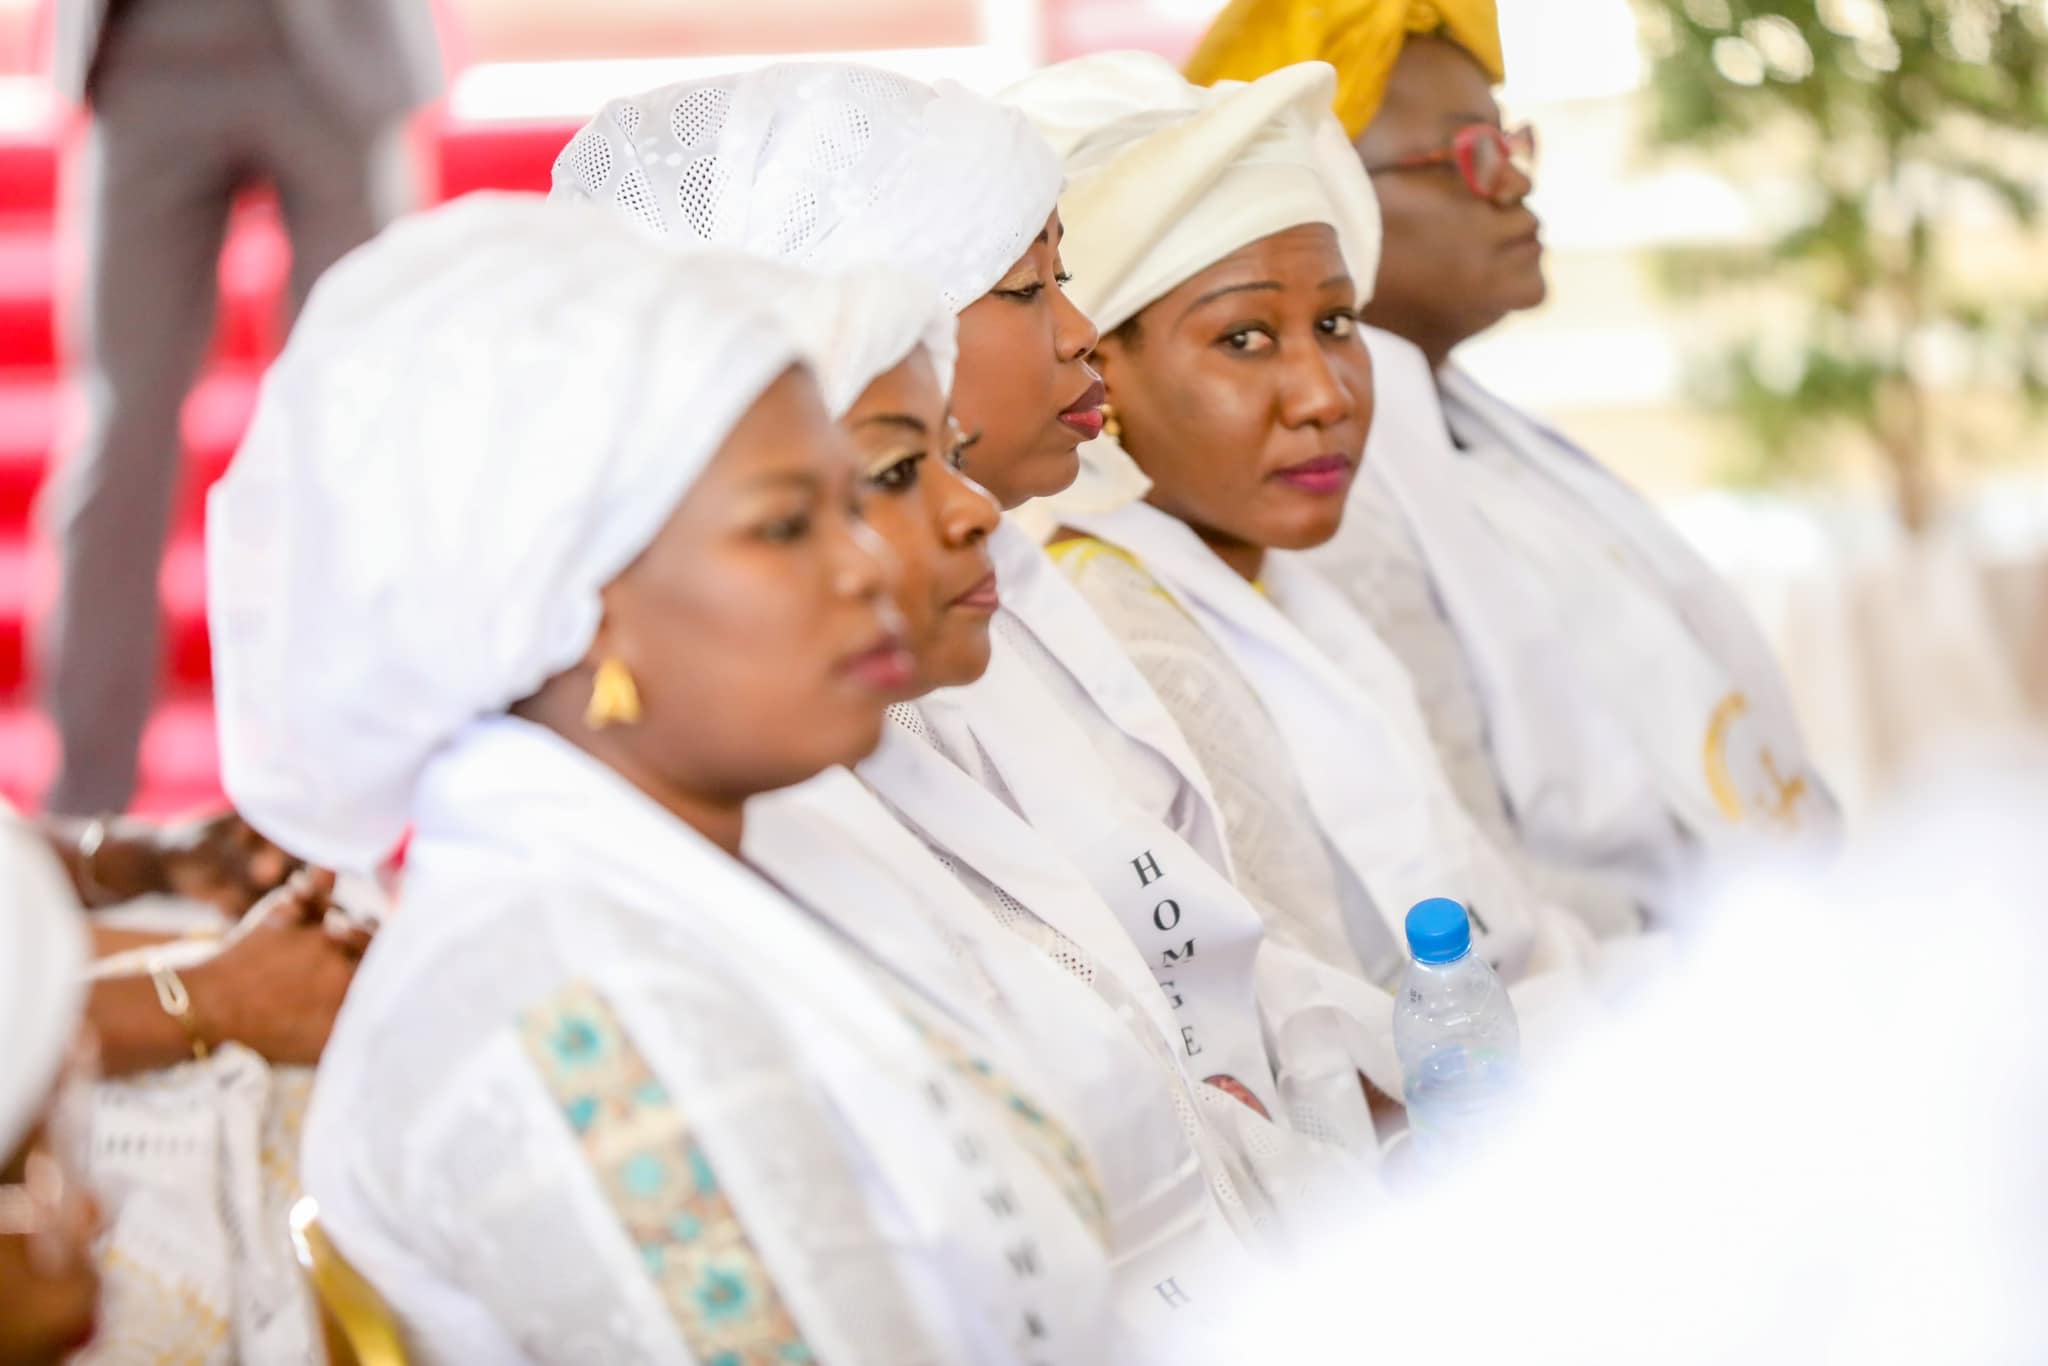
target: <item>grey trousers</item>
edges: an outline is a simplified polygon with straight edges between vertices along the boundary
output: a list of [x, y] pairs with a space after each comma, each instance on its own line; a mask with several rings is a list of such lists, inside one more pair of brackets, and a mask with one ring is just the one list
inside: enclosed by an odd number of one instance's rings
[[152, 45], [145, 33], [109, 46], [96, 75], [82, 181], [88, 276], [75, 325], [89, 421], [85, 438], [59, 471], [48, 507], [61, 558], [61, 593], [42, 654], [44, 698], [61, 740], [62, 767], [44, 802], [52, 812], [83, 815], [122, 810], [134, 796], [141, 735], [157, 690], [160, 646], [159, 570], [182, 461], [180, 410], [207, 352], [216, 311], [218, 261], [234, 195], [246, 185], [268, 182], [276, 191], [293, 251], [287, 308], [294, 317], [317, 277], [338, 258], [371, 236], [404, 203], [405, 175], [400, 127], [361, 129], [321, 107], [273, 34], [258, 31], [239, 41]]

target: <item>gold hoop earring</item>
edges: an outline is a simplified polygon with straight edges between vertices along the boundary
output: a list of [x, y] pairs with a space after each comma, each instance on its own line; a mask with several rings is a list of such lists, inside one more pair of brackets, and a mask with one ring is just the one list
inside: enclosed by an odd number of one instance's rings
[[591, 730], [602, 730], [615, 725], [630, 725], [639, 721], [642, 714], [641, 700], [632, 675], [622, 660], [614, 656], [603, 659], [596, 671], [591, 695], [585, 714], [585, 723]]
[[1122, 432], [1121, 424], [1113, 406], [1105, 400], [1100, 409], [1102, 417], [1102, 435], [1112, 440], [1120, 443]]

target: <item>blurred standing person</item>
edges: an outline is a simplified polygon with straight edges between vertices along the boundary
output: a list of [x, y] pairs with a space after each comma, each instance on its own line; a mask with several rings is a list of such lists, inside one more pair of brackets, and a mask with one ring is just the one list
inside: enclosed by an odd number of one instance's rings
[[1646, 501], [1563, 436], [1481, 388], [1452, 358], [1455, 347], [1545, 299], [1540, 223], [1525, 201], [1533, 189], [1534, 131], [1506, 128], [1491, 90], [1505, 75], [1495, 0], [1236, 0], [1216, 19], [1186, 68], [1193, 81], [1250, 80], [1303, 60], [1328, 61], [1339, 73], [1334, 107], [1374, 185], [1385, 230], [1376, 290], [1362, 314], [1377, 398], [1372, 431], [1340, 532], [1314, 559], [1408, 669], [1441, 761], [1462, 803], [1494, 842], [1519, 844], [1533, 877], [1604, 937], [1659, 919], [1671, 876], [1694, 857], [1752, 837], [1827, 834], [1837, 825], [1836, 805], [1810, 759], [1781, 671], [1738, 598]]
[[258, 183], [274, 187], [293, 249], [286, 312], [293, 318], [318, 275], [399, 211], [406, 192], [401, 139], [405, 117], [442, 88], [439, 55], [427, 0], [57, 0], [53, 78], [61, 92], [89, 106], [93, 116], [83, 167], [88, 272], [78, 315], [90, 427], [60, 477], [53, 506], [63, 579], [46, 658], [45, 690], [62, 744], [62, 766], [45, 802], [52, 811], [83, 816], [119, 810], [132, 798], [140, 737], [153, 699], [159, 632], [157, 578], [181, 456], [179, 412], [205, 355], [214, 319], [219, 256], [235, 194]]

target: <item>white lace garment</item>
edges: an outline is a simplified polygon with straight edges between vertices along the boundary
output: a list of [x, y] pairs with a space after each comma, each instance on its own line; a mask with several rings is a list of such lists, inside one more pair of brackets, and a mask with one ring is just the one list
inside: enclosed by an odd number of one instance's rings
[[1632, 887], [1595, 869], [1575, 869], [1530, 850], [1514, 820], [1489, 749], [1485, 713], [1461, 645], [1431, 583], [1428, 568], [1407, 521], [1369, 462], [1360, 472], [1345, 508], [1345, 535], [1310, 555], [1315, 568], [1343, 593], [1409, 673], [1432, 742], [1453, 792], [1483, 834], [1511, 858], [1547, 899], [1577, 912], [1597, 934], [1626, 933], [1641, 928], [1642, 914]]

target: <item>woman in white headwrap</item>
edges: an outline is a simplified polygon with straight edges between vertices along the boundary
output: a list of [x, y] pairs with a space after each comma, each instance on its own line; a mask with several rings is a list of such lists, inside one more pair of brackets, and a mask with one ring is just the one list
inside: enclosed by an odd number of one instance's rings
[[93, 1337], [101, 1292], [90, 1250], [96, 1216], [84, 1186], [90, 1118], [90, 1045], [79, 1040], [84, 1025], [86, 940], [81, 914], [65, 873], [41, 835], [0, 808], [0, 1036], [7, 1048], [0, 1062], [0, 1362], [53, 1366]]
[[[1062, 1072], [1090, 1092], [1088, 1122], [1131, 1153], [1130, 1182], [1110, 1181], [1112, 1202], [1132, 1196], [1133, 1223], [1167, 1230], [1185, 1214], [1191, 1144], [1223, 1202], [1248, 1226], [1295, 1198], [1304, 1179], [1303, 1146], [1273, 1118], [1290, 1118], [1266, 1055], [1254, 991], [1260, 918], [1227, 879], [1228, 861], [1204, 781], [1167, 713], [1120, 648], [1028, 537], [1006, 522], [988, 540], [997, 575], [941, 614], [971, 645], [934, 651], [956, 665], [924, 669], [923, 686], [959, 685], [891, 710], [894, 725], [859, 775], [980, 902], [979, 916], [967, 916], [921, 846], [886, 837], [851, 787], [834, 793], [832, 820], [924, 893], [956, 935], [993, 920], [1024, 937], [1124, 1019], [1126, 1036], [1104, 1058], [1082, 1060], [1052, 1037], [1071, 1021], [1032, 1021], [1035, 1051], [1066, 1054]], [[1060, 292], [1057, 160], [1021, 116], [981, 98], [853, 66], [795, 65], [661, 89], [609, 105], [566, 149], [556, 168], [556, 196], [606, 203], [678, 242], [713, 241], [804, 261], [888, 261], [921, 271], [959, 313], [960, 354], [952, 405], [969, 438], [964, 467], [1006, 506], [1065, 484], [1074, 475], [1073, 444], [1097, 430], [1091, 391], [1061, 412], [1064, 374], [1093, 392], [1096, 379], [1078, 360], [1096, 338]], [[1313, 1133], [1370, 1150], [1372, 1130], [1347, 1066], [1342, 1098]], [[1162, 1071], [1181, 1100], [1188, 1139], [1137, 1145], [1129, 1137], [1155, 1127]], [[817, 840], [791, 838], [774, 866], [787, 878], [831, 867]], [[1066, 433], [1051, 449], [1007, 436], [1052, 425]], [[1189, 1280], [1154, 1299], [1180, 1308], [1198, 1288]], [[1123, 1053], [1133, 1041], [1156, 1061], [1142, 1070]], [[1123, 1072], [1121, 1090], [1088, 1085]]]
[[477, 197], [398, 226], [327, 276], [267, 383], [249, 439], [210, 508], [209, 555], [222, 683], [224, 775], [242, 810], [283, 845], [345, 869], [375, 863], [412, 826], [401, 905], [368, 953], [320, 1070], [303, 1170], [336, 1245], [392, 1303], [417, 1359], [432, 1362], [866, 1362], [1100, 1360], [1117, 1349], [1105, 1330], [1100, 1198], [1089, 1159], [1036, 1088], [935, 996], [799, 907], [741, 860], [746, 800], [865, 753], [912, 671], [871, 536], [852, 516], [854, 465], [783, 322], [789, 291], [829, 301], [832, 280], [762, 270], [734, 255], [675, 256], [600, 217], [498, 197]]
[[[1128, 647], [1181, 722], [1220, 792], [1241, 880], [1269, 914], [1269, 931], [1328, 970], [1319, 977], [1333, 993], [1391, 980], [1404, 960], [1400, 921], [1416, 900], [1450, 895], [1472, 908], [1480, 950], [1521, 990], [1525, 1011], [1569, 982], [1590, 943], [1580, 925], [1533, 893], [1518, 869], [1473, 826], [1442, 774], [1406, 675], [1362, 619], [1289, 554], [1335, 534], [1372, 417], [1372, 367], [1356, 335], [1358, 302], [1377, 266], [1378, 218], [1370, 187], [1328, 109], [1335, 75], [1320, 62], [1289, 67], [1253, 83], [1201, 90], [1149, 55], [1112, 53], [1051, 67], [1007, 92], [1066, 152], [1070, 183], [1061, 208], [1076, 226], [1077, 296], [1106, 334], [1098, 352], [1114, 407], [1113, 431], [1083, 451], [1091, 477], [1031, 512], [1055, 537], [1054, 554]], [[1371, 995], [1352, 995], [1356, 1030], [1371, 1030], [1385, 1006]]]

